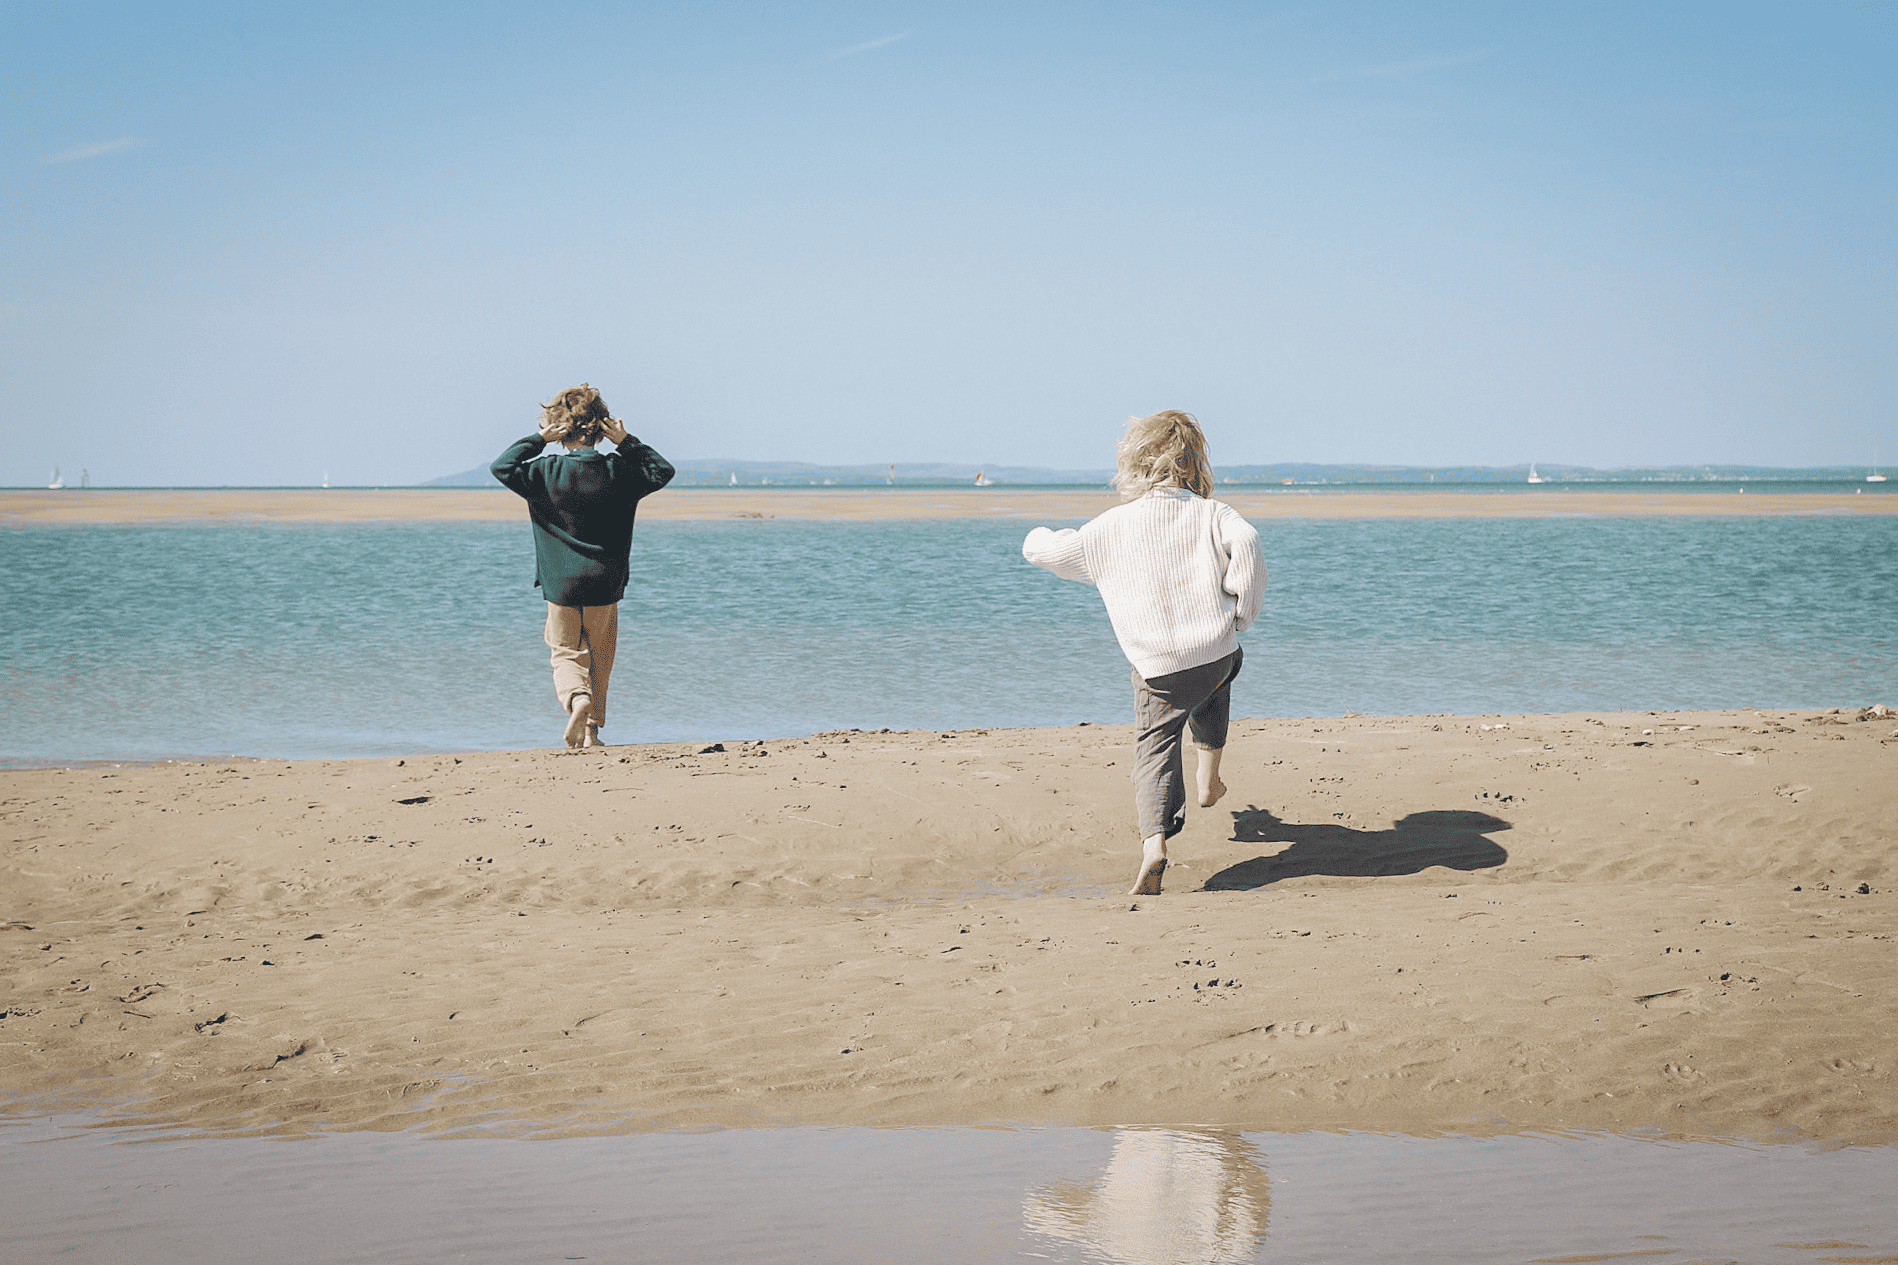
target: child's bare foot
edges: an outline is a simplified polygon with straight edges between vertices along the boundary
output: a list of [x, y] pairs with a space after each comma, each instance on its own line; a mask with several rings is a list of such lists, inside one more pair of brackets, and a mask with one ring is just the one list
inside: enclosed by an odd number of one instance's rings
[[1218, 775], [1223, 749], [1210, 749], [1200, 748], [1198, 754], [1198, 761], [1196, 781], [1199, 807], [1212, 807], [1228, 790]]
[[1143, 858], [1141, 867], [1130, 895], [1161, 895], [1163, 875], [1168, 864], [1165, 847], [1164, 835], [1155, 835], [1143, 842]]
[[569, 718], [564, 732], [564, 740], [569, 748], [581, 747], [585, 741], [591, 714], [591, 699], [589, 695], [579, 694], [574, 696], [570, 702]]
[[589, 748], [605, 746], [599, 735], [599, 725], [589, 721], [586, 727], [586, 735], [584, 745]]

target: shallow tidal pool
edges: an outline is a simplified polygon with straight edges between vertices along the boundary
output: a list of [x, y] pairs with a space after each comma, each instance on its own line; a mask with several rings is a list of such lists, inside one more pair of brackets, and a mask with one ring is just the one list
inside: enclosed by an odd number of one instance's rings
[[16, 1119], [0, 1124], [0, 1260], [200, 1265], [275, 1260], [323, 1265], [417, 1262], [1113, 1262], [1564, 1262], [1653, 1259], [1680, 1262], [1898, 1262], [1898, 1149], [1669, 1141], [1601, 1134], [1420, 1138], [1362, 1133], [1245, 1133], [1209, 1128], [789, 1128], [546, 1139], [355, 1132], [296, 1138], [193, 1138], [108, 1128], [71, 1116]]

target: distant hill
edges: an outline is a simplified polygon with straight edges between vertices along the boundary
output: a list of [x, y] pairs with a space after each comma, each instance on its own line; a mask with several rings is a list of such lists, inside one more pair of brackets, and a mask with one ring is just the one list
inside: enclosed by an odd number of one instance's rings
[[[1067, 469], [959, 463], [897, 463], [893, 468], [887, 465], [821, 465], [808, 463], [729, 460], [680, 460], [674, 486], [845, 486], [948, 486], [973, 484], [979, 473], [998, 485], [1105, 485], [1114, 472], [1110, 469]], [[1527, 481], [1531, 465], [1426, 467], [1391, 465], [1284, 463], [1217, 467], [1215, 476], [1221, 484], [1519, 484]], [[1858, 467], [1787, 468], [1731, 465], [1599, 468], [1537, 463], [1535, 472], [1547, 482], [1852, 481], [1863, 479], [1865, 470]], [[443, 487], [495, 486], [486, 466], [428, 481], [420, 486]]]

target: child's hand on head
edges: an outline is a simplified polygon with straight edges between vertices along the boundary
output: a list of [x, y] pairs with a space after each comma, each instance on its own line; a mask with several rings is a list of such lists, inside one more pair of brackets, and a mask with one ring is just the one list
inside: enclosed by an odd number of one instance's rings
[[567, 426], [561, 421], [543, 416], [538, 425], [537, 430], [542, 439], [548, 442], [555, 442], [563, 439], [567, 431]]
[[617, 445], [625, 441], [628, 436], [628, 432], [620, 419], [608, 417], [603, 424], [603, 429], [607, 438]]

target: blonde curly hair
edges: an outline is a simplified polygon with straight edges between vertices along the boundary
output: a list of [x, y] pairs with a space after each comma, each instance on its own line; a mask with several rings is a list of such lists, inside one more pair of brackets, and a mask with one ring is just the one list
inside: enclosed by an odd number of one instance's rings
[[1128, 420], [1124, 437], [1117, 446], [1118, 472], [1111, 481], [1124, 500], [1135, 499], [1158, 487], [1182, 487], [1206, 499], [1213, 495], [1214, 481], [1204, 434], [1193, 416], [1179, 410], [1165, 410], [1154, 414]]
[[542, 429], [552, 438], [566, 443], [587, 446], [598, 443], [605, 433], [604, 422], [612, 416], [599, 391], [583, 382], [580, 386], [563, 390], [542, 408]]

